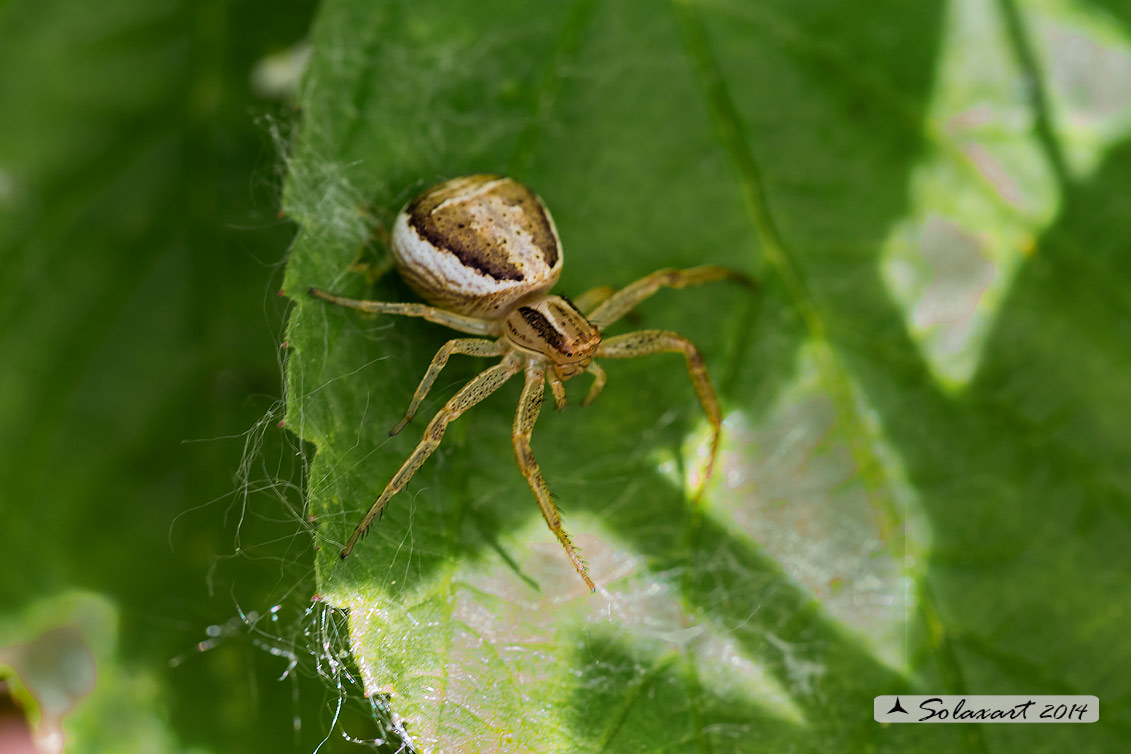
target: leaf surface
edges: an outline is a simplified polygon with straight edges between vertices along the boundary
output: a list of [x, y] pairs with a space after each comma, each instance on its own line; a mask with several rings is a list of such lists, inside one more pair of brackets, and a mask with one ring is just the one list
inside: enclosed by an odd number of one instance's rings
[[[1115, 565], [1129, 544], [1131, 396], [1125, 225], [1131, 70], [1127, 14], [1058, 2], [879, 2], [865, 14], [834, 1], [520, 4], [370, 3], [335, 0], [322, 7], [303, 95], [304, 122], [290, 162], [285, 207], [301, 228], [286, 273], [295, 306], [289, 325], [288, 427], [316, 447], [308, 489], [318, 520], [320, 594], [350, 612], [351, 645], [369, 691], [384, 702], [420, 751], [1013, 751], [1112, 750], [1127, 732], [1128, 575]], [[451, 425], [441, 446], [349, 559], [338, 560], [341, 545], [416, 442], [428, 415], [487, 362], [453, 359], [413, 425], [389, 438], [431, 356], [451, 334], [431, 324], [334, 308], [301, 295], [312, 284], [354, 297], [412, 300], [395, 275], [382, 275], [381, 231], [414, 193], [447, 177], [501, 171], [532, 185], [554, 213], [568, 260], [558, 290], [572, 296], [596, 285], [624, 285], [656, 269], [718, 262], [758, 275], [757, 295], [729, 285], [658, 294], [616, 331], [652, 326], [680, 331], [701, 346], [724, 405], [726, 435], [717, 475], [699, 509], [692, 504], [706, 433], [683, 367], [674, 356], [605, 363], [610, 383], [592, 408], [575, 407], [586, 385], [569, 384], [572, 406], [560, 415], [546, 411], [534, 432], [534, 452], [600, 588], [589, 595], [542, 521], [509, 447], [517, 380]], [[1097, 693], [1103, 702], [1102, 724], [1086, 728], [875, 726], [868, 713], [873, 695], [907, 693]], [[1095, 58], [1087, 65], [1070, 51], [1083, 44]]]

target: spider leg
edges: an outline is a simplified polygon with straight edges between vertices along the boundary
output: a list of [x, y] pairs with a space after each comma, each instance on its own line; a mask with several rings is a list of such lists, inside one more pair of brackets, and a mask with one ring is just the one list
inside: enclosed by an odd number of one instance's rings
[[402, 420], [389, 432], [390, 437], [397, 434], [415, 417], [419, 407], [452, 354], [458, 354], [483, 357], [500, 356], [505, 352], [505, 346], [500, 342], [481, 339], [463, 338], [448, 341], [437, 352], [414, 394], [411, 402]]
[[588, 574], [586, 566], [576, 551], [568, 535], [562, 527], [561, 518], [534, 456], [530, 444], [533, 428], [541, 409], [544, 397], [546, 374], [544, 365], [532, 364], [526, 367], [525, 382], [516, 414], [512, 436], [516, 460], [538, 503], [546, 523], [559, 541], [576, 570], [591, 592], [596, 588]]
[[696, 495], [698, 500], [712, 476], [720, 440], [721, 411], [700, 352], [690, 341], [673, 332], [657, 330], [645, 330], [610, 338], [600, 344], [596, 355], [603, 358], [630, 358], [664, 352], [681, 352], [685, 357], [690, 377], [704, 411], [712, 427], [712, 435], [709, 458], [706, 473]]
[[352, 534], [339, 556], [343, 559], [349, 555], [359, 538], [364, 535], [374, 520], [383, 510], [391, 498], [403, 488], [426, 460], [440, 444], [447, 425], [469, 409], [490, 395], [521, 369], [521, 358], [516, 355], [484, 371], [474, 378], [452, 397], [434, 417], [425, 430], [422, 440], [393, 477]]
[[592, 311], [603, 302], [612, 296], [616, 293], [616, 288], [610, 285], [604, 285], [596, 287], [585, 292], [573, 302], [577, 309], [584, 314]]
[[437, 324], [443, 325], [458, 331], [478, 335], [491, 335], [496, 334], [497, 323], [452, 312], [426, 305], [413, 303], [386, 302], [354, 299], [337, 296], [317, 288], [311, 287], [309, 293], [318, 298], [340, 306], [357, 309], [368, 312], [420, 317]]
[[589, 365], [586, 371], [593, 374], [594, 380], [588, 393], [581, 403], [583, 407], [591, 404], [598, 396], [601, 392], [607, 381], [607, 376], [603, 369], [598, 365], [596, 361], [592, 361]]
[[729, 268], [712, 265], [707, 265], [684, 270], [663, 269], [653, 273], [629, 285], [608, 298], [587, 317], [599, 330], [603, 330], [621, 318], [641, 302], [652, 295], [662, 287], [683, 288], [725, 279], [735, 280], [750, 287], [754, 286], [753, 280], [744, 273]]

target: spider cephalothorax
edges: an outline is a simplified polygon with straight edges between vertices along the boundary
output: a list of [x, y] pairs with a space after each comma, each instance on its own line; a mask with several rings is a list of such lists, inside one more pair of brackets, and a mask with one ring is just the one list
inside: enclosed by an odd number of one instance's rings
[[601, 333], [567, 298], [553, 295], [542, 295], [518, 305], [504, 318], [503, 331], [509, 342], [517, 348], [546, 358], [559, 379], [566, 380], [583, 372], [591, 366], [596, 351], [601, 341]]
[[616, 292], [607, 286], [593, 289], [574, 301], [548, 293], [560, 275], [563, 259], [560, 240], [550, 214], [536, 194], [512, 179], [491, 174], [452, 179], [421, 194], [400, 212], [393, 227], [392, 250], [401, 276], [430, 305], [347, 299], [311, 287], [310, 293], [331, 303], [372, 312], [417, 316], [459, 331], [485, 337], [448, 340], [433, 359], [404, 416], [389, 434], [397, 434], [413, 417], [451, 354], [503, 358], [465, 385], [431, 420], [420, 443], [383, 490], [340, 552], [345, 559], [369, 526], [438, 446], [449, 423], [522, 371], [526, 377], [512, 432], [516, 459], [548, 523], [590, 591], [595, 587], [565, 530], [530, 447], [530, 440], [548, 381], [558, 409], [565, 407], [564, 381], [588, 371], [595, 379], [582, 404], [589, 405], [602, 390], [607, 377], [596, 359], [627, 358], [662, 352], [682, 352], [694, 386], [712, 428], [711, 452], [703, 484], [710, 478], [718, 446], [722, 416], [701, 355], [691, 342], [670, 331], [646, 330], [604, 339], [601, 332], [661, 287], [681, 288], [726, 278], [751, 283], [743, 273], [717, 266], [659, 270]]

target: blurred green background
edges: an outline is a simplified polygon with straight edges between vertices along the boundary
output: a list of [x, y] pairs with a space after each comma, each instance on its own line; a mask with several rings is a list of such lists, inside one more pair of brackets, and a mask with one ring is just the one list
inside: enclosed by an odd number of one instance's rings
[[[331, 2], [0, 2], [0, 667], [15, 668], [8, 691], [42, 705], [41, 733], [61, 718], [70, 751], [307, 751], [380, 735], [341, 655], [343, 624], [310, 600], [316, 592], [388, 605], [387, 564], [373, 555], [340, 580], [325, 559], [319, 584], [303, 494], [309, 454], [280, 427], [286, 299], [276, 296], [296, 227], [278, 216], [283, 197], [301, 232], [288, 273], [294, 282], [368, 290], [348, 269], [371, 229], [419, 186], [462, 171], [504, 169], [538, 186], [553, 208], [571, 257], [562, 284], [623, 283], [660, 265], [723, 261], [764, 275], [762, 298], [711, 320], [731, 292], [674, 294], [641, 314], [692, 334], [715, 364], [733, 446], [702, 537], [712, 559], [681, 550], [678, 464], [694, 420], [680, 373], [626, 366], [620, 384], [638, 386], [634, 403], [611, 382], [600, 412], [544, 419], [544, 462], [576, 505], [567, 515], [649, 557], [624, 594], [645, 594], [673, 574], [689, 619], [720, 626], [766, 676], [699, 700], [664, 658], [671, 647], [618, 614], [595, 624], [593, 602], [562, 609], [557, 649], [593, 625], [587, 663], [550, 651], [562, 680], [549, 693], [485, 708], [516, 727], [543, 702], [562, 723], [545, 747], [651, 751], [688, 720], [687, 696], [706, 722], [693, 750], [1046, 750], [1118, 751], [1131, 734], [1128, 546], [1131, 542], [1131, 266], [1131, 8], [1115, 0], [1003, 0], [611, 3]], [[395, 469], [405, 447], [380, 442], [441, 336], [426, 326], [361, 320], [301, 302], [290, 334], [301, 349], [290, 374], [319, 388], [291, 395], [290, 415], [326, 445], [313, 509], [329, 523], [318, 535], [338, 542], [367, 494]], [[406, 555], [433, 560], [475, 585], [494, 572], [492, 548], [533, 553], [549, 535], [517, 524], [532, 506], [508, 458], [509, 406], [502, 402], [450, 436], [444, 460], [421, 474], [432, 491], [413, 531], [431, 544]], [[1100, 693], [1104, 723], [1091, 729], [878, 730], [860, 700], [893, 687], [923, 691]], [[430, 651], [425, 636], [390, 656], [360, 639], [361, 657], [408, 667]], [[663, 701], [611, 722], [604, 715], [647, 685]], [[407, 684], [398, 702], [427, 730], [432, 699]], [[901, 522], [905, 548], [869, 550], [875, 525]], [[701, 659], [704, 688], [722, 678], [718, 658]], [[387, 517], [394, 533], [414, 511], [407, 500]], [[295, 91], [312, 40], [311, 77]], [[532, 616], [517, 611], [508, 628], [525, 630]], [[456, 741], [436, 716], [436, 740]], [[408, 295], [385, 279], [381, 295]]]
[[[66, 719], [71, 751], [310, 751], [325, 734], [323, 682], [312, 681], [312, 665], [278, 683], [289, 660], [269, 653], [278, 638], [300, 633], [311, 594], [310, 539], [297, 526], [301, 495], [280, 485], [301, 483], [301, 465], [275, 425], [282, 388], [279, 350], [285, 307], [276, 294], [293, 227], [277, 218], [283, 171], [280, 149], [293, 121], [294, 56], [309, 33], [315, 2], [63, 1], [18, 0], [0, 3], [0, 520], [0, 645], [24, 644], [60, 626], [78, 626], [79, 637], [58, 634], [35, 652], [6, 656], [48, 695], [47, 718], [71, 706], [84, 688], [82, 657], [94, 653], [98, 685]], [[265, 611], [286, 599], [268, 636], [249, 630], [238, 611]], [[69, 668], [51, 675], [49, 657]], [[196, 644], [212, 639], [215, 647], [201, 654]]]

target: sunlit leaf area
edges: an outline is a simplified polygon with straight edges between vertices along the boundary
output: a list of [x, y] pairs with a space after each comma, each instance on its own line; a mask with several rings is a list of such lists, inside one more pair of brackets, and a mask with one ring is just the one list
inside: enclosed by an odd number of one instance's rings
[[[0, 744], [2, 752], [970, 752], [1123, 752], [1131, 735], [1131, 6], [1119, 0], [680, 0], [247, 2], [8, 0], [0, 5]], [[521, 376], [450, 424], [438, 448], [344, 561], [341, 547], [418, 442], [429, 418], [492, 360], [454, 355], [411, 424], [391, 437], [431, 359], [453, 332], [420, 319], [357, 312], [308, 296], [310, 286], [361, 299], [417, 301], [392, 266], [388, 238], [399, 209], [423, 189], [475, 172], [509, 175], [534, 189], [553, 213], [566, 261], [555, 292], [575, 297], [598, 286], [622, 287], [658, 269], [723, 264], [757, 280], [753, 289], [727, 281], [658, 292], [609, 329], [608, 337], [643, 329], [675, 330], [699, 346], [722, 407], [722, 440], [713, 476], [705, 481], [712, 434], [680, 356], [602, 361], [609, 382], [593, 405], [580, 406], [592, 378], [568, 381], [566, 409], [541, 412], [532, 451], [597, 588], [590, 592], [545, 524], [511, 442]], [[1082, 694], [1100, 698], [1098, 724], [882, 725], [871, 718], [879, 694]]]

